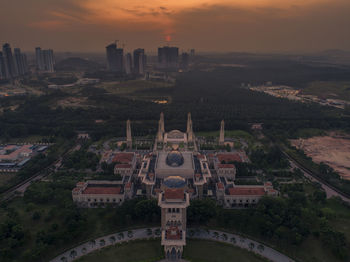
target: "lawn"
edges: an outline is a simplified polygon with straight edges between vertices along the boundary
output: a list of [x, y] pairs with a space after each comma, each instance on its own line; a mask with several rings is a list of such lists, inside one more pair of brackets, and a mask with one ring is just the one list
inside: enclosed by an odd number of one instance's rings
[[[95, 261], [114, 262], [121, 262], [158, 261], [163, 255], [163, 249], [160, 244], [160, 240], [153, 240], [149, 241], [138, 241], [127, 244], [110, 247], [103, 249], [100, 251], [95, 252], [80, 259], [79, 262], [91, 262]], [[267, 261], [266, 260], [248, 251], [226, 244], [211, 241], [197, 240], [188, 240], [184, 252], [185, 258], [193, 262], [220, 262], [224, 261], [257, 262]], [[140, 252], [135, 252], [136, 250]]]

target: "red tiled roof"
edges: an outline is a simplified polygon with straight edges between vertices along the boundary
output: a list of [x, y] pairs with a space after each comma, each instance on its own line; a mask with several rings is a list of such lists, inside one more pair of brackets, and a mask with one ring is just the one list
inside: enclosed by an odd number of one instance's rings
[[73, 192], [77, 192], [81, 190], [82, 189], [77, 187], [73, 189]]
[[200, 154], [198, 154], [197, 157], [199, 159], [204, 159], [206, 157], [204, 155]]
[[85, 182], [79, 182], [75, 185], [78, 187], [81, 187], [85, 185]]
[[217, 183], [218, 190], [219, 189], [224, 189], [224, 187], [223, 183]]
[[233, 188], [229, 188], [229, 195], [248, 195], [252, 196], [254, 195], [261, 196], [265, 195], [265, 191], [263, 187], [255, 187], [257, 188], [251, 187], [252, 188], [244, 187], [235, 187]]
[[242, 162], [242, 160], [239, 154], [235, 153], [229, 153], [225, 154], [217, 154], [217, 159], [218, 157], [219, 162], [224, 162], [222, 161], [229, 162]]
[[117, 153], [114, 157], [112, 161], [115, 162], [124, 163], [122, 164], [127, 164], [131, 162], [132, 162], [132, 161], [134, 157], [134, 153]]
[[120, 194], [121, 190], [121, 187], [119, 186], [115, 186], [117, 187], [88, 187], [81, 193], [86, 194]]
[[133, 166], [130, 164], [117, 164], [116, 163], [115, 168], [130, 168]]
[[231, 168], [231, 169], [236, 167], [233, 165], [235, 164], [218, 164], [218, 168]]
[[164, 193], [164, 198], [167, 199], [183, 199], [184, 197], [184, 189], [179, 188], [171, 189], [172, 188], [167, 188]]

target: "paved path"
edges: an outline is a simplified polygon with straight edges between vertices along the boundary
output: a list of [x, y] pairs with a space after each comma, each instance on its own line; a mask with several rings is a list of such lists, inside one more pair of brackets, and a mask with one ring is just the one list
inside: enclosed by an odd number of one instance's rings
[[[105, 247], [128, 241], [142, 239], [149, 239], [155, 237], [159, 237], [161, 236], [154, 233], [160, 228], [151, 228], [151, 232], [147, 227], [142, 229], [138, 229], [116, 233], [104, 236], [88, 242], [86, 242], [72, 249], [69, 249], [49, 262], [70, 262], [90, 253], [101, 249]], [[211, 230], [188, 229], [188, 238], [210, 240], [230, 244], [258, 254], [263, 257], [264, 257], [273, 262], [295, 262], [292, 259], [273, 249], [253, 240], [234, 234], [219, 231]], [[165, 262], [166, 260], [161, 261]]]

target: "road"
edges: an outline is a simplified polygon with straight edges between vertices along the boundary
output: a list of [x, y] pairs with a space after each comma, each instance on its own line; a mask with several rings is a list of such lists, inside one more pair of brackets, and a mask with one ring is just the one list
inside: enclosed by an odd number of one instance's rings
[[56, 169], [56, 167], [60, 165], [62, 160], [66, 155], [70, 153], [75, 149], [76, 145], [74, 145], [71, 149], [64, 153], [60, 158], [50, 165], [42, 170], [39, 171], [29, 178], [22, 182], [9, 189], [5, 192], [1, 194], [1, 197], [0, 202], [4, 202], [9, 200], [16, 196], [21, 195], [23, 195], [26, 190], [34, 181], [38, 181], [44, 178], [49, 175], [52, 171]]
[[304, 176], [314, 182], [318, 182], [325, 191], [327, 196], [327, 198], [334, 197], [339, 197], [344, 201], [348, 203], [350, 203], [350, 199], [338, 190], [332, 186], [326, 183], [321, 180], [314, 174], [310, 171], [298, 163], [285, 152], [282, 149], [282, 151], [286, 157], [287, 157], [291, 164], [291, 167], [300, 169], [303, 172]]

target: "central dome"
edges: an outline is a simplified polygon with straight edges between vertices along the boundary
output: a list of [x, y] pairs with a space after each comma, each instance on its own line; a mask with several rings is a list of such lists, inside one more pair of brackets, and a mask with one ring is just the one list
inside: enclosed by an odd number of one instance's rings
[[163, 184], [169, 188], [183, 188], [186, 184], [186, 180], [183, 178], [179, 176], [170, 176], [166, 178], [165, 177]]
[[172, 167], [178, 167], [184, 164], [184, 159], [182, 155], [179, 151], [175, 150], [172, 151], [168, 153], [166, 160], [166, 164]]

